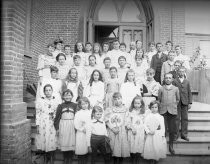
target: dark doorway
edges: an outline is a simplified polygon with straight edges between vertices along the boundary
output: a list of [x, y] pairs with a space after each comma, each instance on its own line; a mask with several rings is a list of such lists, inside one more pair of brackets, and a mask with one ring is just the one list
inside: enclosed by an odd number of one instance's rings
[[104, 42], [113, 43], [111, 42], [115, 39], [119, 39], [119, 26], [97, 26], [96, 24], [95, 29], [95, 36], [94, 40], [102, 45]]

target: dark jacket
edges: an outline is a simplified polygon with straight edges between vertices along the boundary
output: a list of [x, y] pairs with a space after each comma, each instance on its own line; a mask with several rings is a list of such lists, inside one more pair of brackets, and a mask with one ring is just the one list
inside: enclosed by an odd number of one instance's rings
[[181, 100], [182, 104], [187, 105], [192, 104], [192, 96], [190, 84], [188, 80], [187, 79], [183, 79], [185, 80], [181, 83], [180, 79], [178, 78], [174, 79], [174, 80], [172, 84], [175, 86], [179, 88], [180, 98], [180, 102]]
[[[159, 66], [161, 70], [163, 62], [167, 61], [167, 57], [168, 58], [166, 54], [162, 53], [161, 56], [161, 57], [159, 60], [158, 53], [154, 55], [153, 56], [151, 62], [150, 67], [154, 69], [156, 73], [157, 66], [158, 68]], [[160, 63], [159, 61], [160, 59]]]
[[[54, 120], [54, 126], [57, 131], [59, 129], [59, 125], [62, 114], [65, 112], [71, 112], [75, 115], [77, 107], [77, 104], [76, 104], [72, 102], [65, 102], [63, 103], [59, 105], [58, 105], [56, 113], [56, 116]], [[66, 110], [64, 111], [62, 110], [64, 109], [66, 108]]]

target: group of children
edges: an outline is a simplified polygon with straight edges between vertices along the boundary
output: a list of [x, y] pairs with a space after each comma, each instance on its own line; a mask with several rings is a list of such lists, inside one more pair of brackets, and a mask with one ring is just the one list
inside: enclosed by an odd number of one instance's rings
[[[86, 43], [85, 48], [81, 42], [76, 42], [74, 54], [69, 45], [64, 46], [64, 53], [62, 47], [63, 42], [57, 39], [54, 43], [56, 49], [52, 44], [48, 45], [48, 53], [39, 57], [38, 66], [40, 79], [38, 85], [36, 100], [36, 120], [37, 130], [36, 143], [37, 149], [47, 152], [53, 161], [53, 152], [58, 148], [64, 153], [64, 163], [70, 163], [74, 151], [78, 158], [79, 164], [85, 164], [87, 161], [87, 154], [91, 151], [91, 163], [95, 163], [98, 149], [103, 156], [106, 163], [110, 163], [112, 155], [114, 163], [121, 163], [125, 157], [131, 157], [132, 163], [138, 163], [141, 157], [150, 160], [154, 163], [160, 159], [166, 157], [167, 148], [166, 137], [166, 130], [168, 127], [169, 135], [169, 151], [174, 155], [173, 143], [179, 136], [179, 130], [180, 118], [182, 118], [181, 127], [181, 138], [188, 140], [187, 135], [187, 111], [192, 101], [190, 87], [189, 83], [186, 78], [185, 67], [180, 66], [183, 62], [178, 61], [174, 62], [175, 53], [171, 49], [167, 56], [161, 57], [162, 50], [159, 42], [156, 47], [159, 47], [156, 54], [144, 54], [139, 40], [136, 43], [136, 49], [131, 49], [129, 54], [126, 51], [126, 45], [116, 40], [113, 43], [113, 50], [109, 50], [109, 44], [104, 42], [102, 51], [99, 43], [94, 43], [92, 52], [92, 43]], [[164, 76], [161, 75], [161, 69], [164, 69]], [[172, 69], [168, 69], [168, 65], [173, 65]], [[159, 79], [158, 83], [155, 78]]]

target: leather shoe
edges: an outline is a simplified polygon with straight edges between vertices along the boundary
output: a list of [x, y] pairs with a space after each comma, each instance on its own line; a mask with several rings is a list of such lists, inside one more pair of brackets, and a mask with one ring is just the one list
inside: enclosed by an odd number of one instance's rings
[[169, 144], [169, 152], [172, 154], [170, 155], [175, 155], [175, 152], [172, 145]]
[[185, 136], [181, 136], [181, 139], [188, 141], [189, 141], [189, 138]]

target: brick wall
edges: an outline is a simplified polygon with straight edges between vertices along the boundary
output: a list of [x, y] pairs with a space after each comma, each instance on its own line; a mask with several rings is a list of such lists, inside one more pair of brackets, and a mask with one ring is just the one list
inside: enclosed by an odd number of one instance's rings
[[161, 6], [160, 11], [159, 9], [160, 19], [160, 37], [159, 41], [163, 43], [164, 44], [167, 42], [165, 41], [171, 40], [171, 3], [167, 2], [164, 2]]
[[9, 1], [4, 0], [3, 3], [2, 25], [3, 29], [2, 36], [2, 61], [1, 65], [2, 67], [1, 72], [2, 78], [1, 82], [2, 88], [1, 94], [2, 98], [1, 111], [2, 116], [1, 125], [1, 156], [0, 163], [9, 164], [25, 164], [29, 163], [30, 155], [30, 122], [26, 118], [26, 105], [23, 101], [23, 62], [25, 39], [25, 30], [26, 0], [19, 0]]
[[45, 25], [45, 12], [47, 4], [46, 0], [32, 0], [31, 6], [30, 17], [30, 28], [29, 26], [30, 30], [29, 38], [30, 36], [29, 51], [29, 56], [31, 57], [25, 57], [24, 60], [24, 97], [27, 96], [26, 91], [26, 84], [37, 83], [38, 79], [38, 71], [36, 70], [37, 66], [38, 58], [39, 54], [43, 54], [46, 50], [45, 41], [45, 34], [46, 30]]
[[78, 39], [79, 26], [80, 10], [80, 5], [82, 5], [81, 0], [58, 0], [60, 1], [54, 0], [48, 0], [48, 4], [46, 8], [46, 27], [45, 44], [46, 44], [51, 41], [52, 41], [59, 36], [60, 37], [64, 40], [66, 44], [70, 44], [72, 48]]
[[175, 46], [176, 45], [180, 45], [182, 48], [184, 54], [185, 50], [185, 1], [173, 1], [172, 4], [173, 5], [172, 12], [172, 40]]

